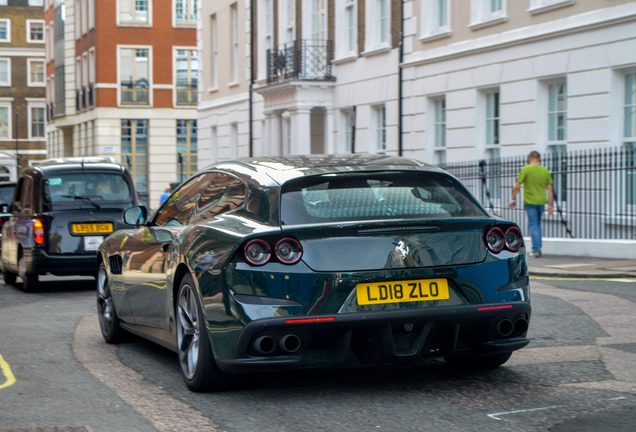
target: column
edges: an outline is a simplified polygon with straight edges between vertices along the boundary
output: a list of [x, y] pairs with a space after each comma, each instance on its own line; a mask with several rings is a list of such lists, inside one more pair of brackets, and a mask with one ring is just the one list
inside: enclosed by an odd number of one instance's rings
[[311, 108], [298, 108], [292, 112], [292, 149], [293, 153], [305, 155], [311, 153]]

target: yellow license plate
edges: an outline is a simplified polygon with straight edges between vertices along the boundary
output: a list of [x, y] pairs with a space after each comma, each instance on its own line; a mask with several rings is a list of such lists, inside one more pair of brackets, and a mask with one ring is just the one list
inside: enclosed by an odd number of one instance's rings
[[72, 224], [72, 232], [75, 234], [98, 234], [113, 233], [113, 223], [83, 223], [81, 224]]
[[421, 280], [391, 281], [376, 283], [362, 283], [356, 285], [357, 296], [358, 304], [363, 305], [402, 302], [423, 301], [440, 300], [449, 299], [449, 294], [448, 283], [446, 279], [423, 279]]

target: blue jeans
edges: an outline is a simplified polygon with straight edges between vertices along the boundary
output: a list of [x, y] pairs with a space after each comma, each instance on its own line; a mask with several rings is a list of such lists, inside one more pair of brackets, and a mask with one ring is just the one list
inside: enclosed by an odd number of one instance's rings
[[542, 215], [544, 211], [544, 205], [524, 204], [524, 208], [527, 214], [528, 220], [528, 226], [532, 243], [532, 249], [534, 253], [540, 253], [542, 245], [542, 234], [541, 221]]

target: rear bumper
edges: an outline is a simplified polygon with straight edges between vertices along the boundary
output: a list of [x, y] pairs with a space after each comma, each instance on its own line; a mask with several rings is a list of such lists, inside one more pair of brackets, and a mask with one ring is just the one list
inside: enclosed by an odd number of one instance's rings
[[82, 276], [93, 276], [96, 274], [97, 262], [97, 256], [96, 252], [90, 255], [84, 254], [52, 255], [41, 249], [24, 249], [24, 257], [26, 261], [26, 268], [27, 272], [41, 275], [48, 273], [59, 276], [69, 276], [73, 275]]
[[[453, 306], [436, 308], [338, 314], [331, 316], [312, 316], [306, 321], [295, 321], [297, 317], [269, 318], [256, 320], [246, 325], [239, 336], [234, 356], [217, 359], [218, 366], [225, 372], [236, 373], [345, 365], [354, 366], [406, 362], [417, 362], [431, 358], [440, 357], [495, 354], [517, 350], [528, 344], [527, 331], [532, 308], [528, 302], [512, 302], [503, 304]], [[259, 352], [257, 345], [261, 337], [271, 338], [268, 347], [274, 346], [273, 350], [267, 353]], [[284, 347], [282, 341], [287, 334], [298, 338], [298, 347], [291, 343], [292, 352]]]

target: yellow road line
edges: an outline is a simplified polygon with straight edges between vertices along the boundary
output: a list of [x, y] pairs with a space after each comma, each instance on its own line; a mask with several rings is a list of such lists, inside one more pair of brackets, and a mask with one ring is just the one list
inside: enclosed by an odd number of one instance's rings
[[0, 355], [0, 368], [6, 378], [5, 382], [0, 384], [0, 390], [4, 388], [8, 387], [12, 385], [16, 382], [16, 380], [14, 376], [8, 363], [3, 359], [2, 355]]

